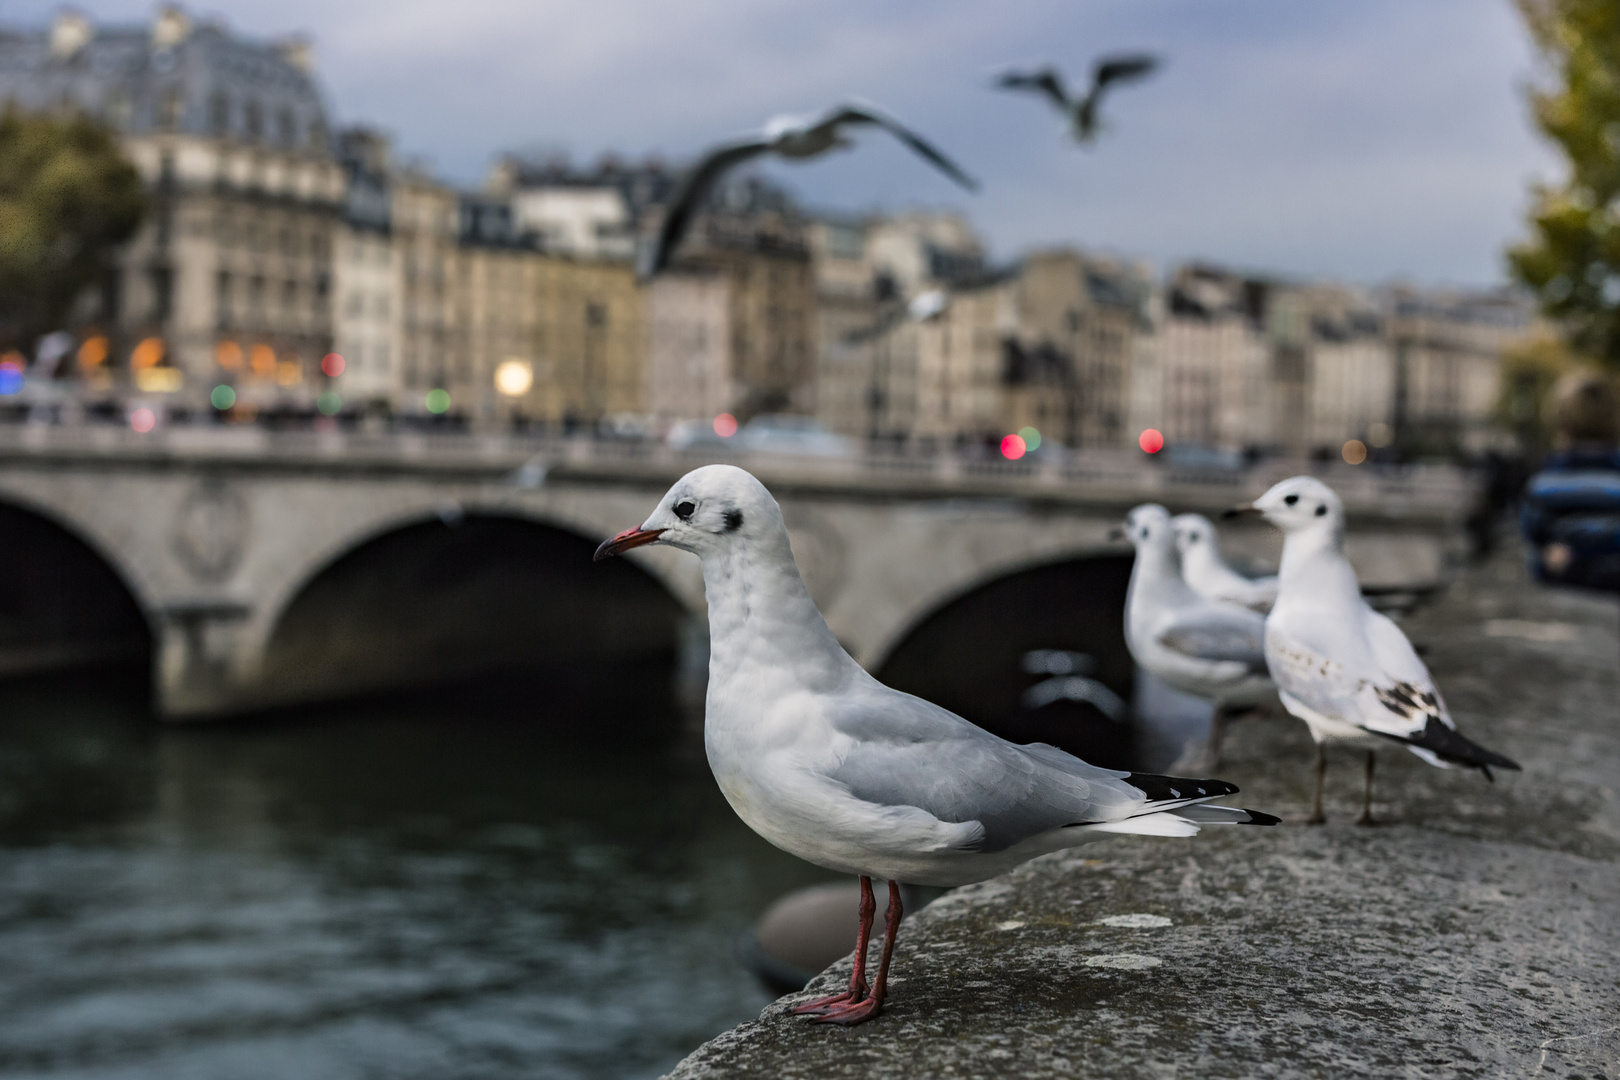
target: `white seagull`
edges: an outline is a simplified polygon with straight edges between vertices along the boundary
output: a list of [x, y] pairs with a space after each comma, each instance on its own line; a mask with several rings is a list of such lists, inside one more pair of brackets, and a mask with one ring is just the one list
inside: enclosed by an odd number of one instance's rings
[[1460, 736], [1428, 671], [1400, 628], [1364, 601], [1355, 573], [1344, 554], [1344, 514], [1342, 502], [1329, 486], [1311, 477], [1300, 476], [1279, 482], [1254, 502], [1226, 512], [1259, 514], [1285, 533], [1278, 598], [1265, 623], [1265, 655], [1285, 708], [1308, 725], [1317, 748], [1312, 823], [1323, 823], [1322, 794], [1327, 742], [1342, 742], [1366, 748], [1364, 807], [1359, 823], [1370, 824], [1376, 746], [1396, 742], [1436, 767], [1476, 767], [1490, 780], [1492, 767], [1518, 770], [1519, 765]]
[[[795, 564], [779, 506], [758, 479], [734, 466], [711, 464], [677, 480], [645, 522], [602, 543], [597, 560], [648, 544], [667, 544], [699, 556], [710, 614], [711, 657], [704, 730], [707, 757], [720, 788], [737, 814], [767, 841], [814, 864], [860, 877], [862, 892], [855, 968], [848, 991], [798, 1008], [818, 1022], [858, 1024], [880, 1011], [902, 908], [896, 881], [952, 887], [989, 878], [1036, 856], [1118, 833], [1188, 837], [1207, 824], [1276, 824], [1268, 814], [1207, 804], [1238, 789], [1221, 781], [1162, 777], [1096, 768], [1047, 744], [1013, 745], [926, 701], [886, 687], [867, 673], [841, 648], [808, 594]], [[865, 984], [865, 957], [875, 911], [870, 878], [891, 882], [884, 943], [875, 981]]]
[[782, 116], [771, 119], [760, 133], [714, 147], [683, 177], [667, 205], [655, 243], [644, 251], [639, 276], [648, 278], [665, 269], [703, 199], [725, 171], [759, 155], [772, 154], [792, 160], [804, 160], [853, 145], [844, 132], [849, 127], [875, 125], [889, 132], [968, 191], [977, 190], [978, 184], [940, 151], [899, 122], [869, 103], [842, 104], [819, 117]]
[[1264, 650], [1264, 616], [1241, 605], [1200, 596], [1184, 581], [1169, 513], [1163, 506], [1145, 503], [1128, 513], [1122, 533], [1137, 548], [1126, 599], [1125, 637], [1135, 663], [1174, 688], [1214, 703], [1207, 762], [1216, 763], [1228, 717], [1275, 701], [1275, 689], [1267, 671]]
[[1250, 579], [1231, 569], [1220, 555], [1215, 525], [1202, 515], [1187, 513], [1173, 517], [1172, 522], [1183, 575], [1187, 584], [1200, 596], [1239, 604], [1262, 613], [1269, 611], [1277, 596], [1278, 580], [1275, 576]]
[[1091, 86], [1084, 98], [1072, 98], [1067, 90], [1061, 73], [1049, 65], [1033, 71], [1007, 71], [998, 78], [996, 84], [999, 88], [1042, 93], [1069, 121], [1071, 137], [1078, 143], [1084, 144], [1093, 140], [1099, 127], [1098, 110], [1105, 91], [1114, 83], [1136, 80], [1151, 74], [1159, 64], [1158, 58], [1150, 55], [1117, 55], [1102, 57], [1094, 66]]

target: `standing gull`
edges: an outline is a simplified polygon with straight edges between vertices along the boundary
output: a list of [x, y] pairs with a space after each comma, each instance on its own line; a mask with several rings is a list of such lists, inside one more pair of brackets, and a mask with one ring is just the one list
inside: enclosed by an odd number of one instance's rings
[[770, 120], [760, 133], [714, 147], [684, 175], [668, 203], [655, 243], [644, 251], [638, 274], [645, 279], [664, 270], [706, 195], [728, 169], [760, 155], [773, 154], [792, 160], [804, 160], [853, 145], [844, 132], [850, 127], [875, 125], [890, 133], [968, 191], [976, 190], [978, 185], [950, 159], [911, 130], [872, 105], [861, 103], [839, 106], [816, 118], [782, 116]]
[[1115, 55], [1102, 58], [1094, 65], [1091, 89], [1083, 98], [1071, 98], [1060, 72], [1050, 66], [1031, 71], [1009, 71], [998, 77], [996, 84], [999, 88], [1043, 93], [1069, 121], [1071, 137], [1078, 143], [1084, 144], [1093, 140], [1099, 127], [1098, 110], [1105, 91], [1114, 83], [1136, 80], [1151, 74], [1158, 67], [1159, 59], [1150, 55]]
[[1228, 716], [1275, 701], [1275, 690], [1267, 671], [1264, 649], [1264, 616], [1248, 608], [1221, 600], [1203, 598], [1183, 580], [1170, 514], [1161, 505], [1144, 503], [1127, 514], [1123, 532], [1136, 549], [1126, 600], [1125, 636], [1130, 652], [1138, 665], [1173, 688], [1214, 703], [1206, 763], [1217, 762]]
[[[862, 893], [855, 968], [848, 991], [797, 1008], [820, 1023], [859, 1024], [880, 1011], [902, 909], [897, 882], [953, 886], [984, 880], [1039, 855], [1118, 833], [1189, 837], [1205, 824], [1276, 824], [1268, 814], [1207, 804], [1238, 789], [1222, 781], [1170, 778], [1096, 768], [1051, 746], [1011, 744], [922, 699], [888, 688], [866, 673], [840, 646], [809, 596], [795, 565], [779, 506], [754, 476], [733, 466], [711, 464], [679, 479], [644, 523], [602, 543], [597, 560], [655, 542], [677, 547], [700, 557], [710, 620], [711, 656], [704, 729], [706, 755], [723, 794], [744, 822], [775, 845], [814, 864], [860, 877]], [[866, 985], [866, 953], [875, 911], [870, 878], [890, 881], [883, 950], [874, 982]]]
[[1278, 592], [1278, 580], [1275, 576], [1255, 579], [1248, 578], [1231, 569], [1222, 558], [1219, 549], [1215, 526], [1202, 515], [1186, 513], [1172, 519], [1177, 549], [1180, 556], [1183, 576], [1187, 584], [1202, 597], [1235, 603], [1263, 613], [1270, 610]]
[[1303, 475], [1280, 482], [1251, 504], [1231, 509], [1227, 514], [1258, 514], [1283, 531], [1285, 538], [1279, 576], [1280, 591], [1265, 625], [1265, 655], [1285, 708], [1308, 725], [1317, 749], [1312, 824], [1325, 822], [1322, 805], [1326, 743], [1333, 741], [1366, 748], [1364, 804], [1359, 823], [1370, 824], [1376, 747], [1383, 741], [1399, 743], [1435, 767], [1476, 767], [1490, 780], [1492, 767], [1519, 770], [1514, 762], [1461, 737], [1429, 673], [1403, 632], [1387, 617], [1373, 610], [1363, 599], [1356, 576], [1344, 553], [1344, 512], [1341, 500], [1325, 483]]

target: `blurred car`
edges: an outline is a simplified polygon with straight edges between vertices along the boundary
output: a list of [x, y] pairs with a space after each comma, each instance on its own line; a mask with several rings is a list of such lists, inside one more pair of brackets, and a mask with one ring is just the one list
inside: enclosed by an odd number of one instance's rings
[[1551, 454], [1541, 470], [1528, 480], [1521, 502], [1521, 529], [1527, 542], [1530, 571], [1537, 580], [1620, 592], [1620, 453], [1567, 453]]
[[733, 439], [749, 452], [826, 457], [848, 457], [856, 453], [853, 440], [831, 432], [811, 417], [786, 414], [763, 414], [748, 421]]
[[685, 420], [673, 423], [664, 437], [666, 445], [675, 450], [727, 450], [736, 453], [743, 448], [737, 437], [722, 437], [715, 431], [713, 420]]

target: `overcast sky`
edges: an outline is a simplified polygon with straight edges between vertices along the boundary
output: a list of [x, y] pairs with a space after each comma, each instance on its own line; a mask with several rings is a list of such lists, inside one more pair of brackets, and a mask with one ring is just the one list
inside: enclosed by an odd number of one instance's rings
[[[1166, 263], [1195, 256], [1256, 270], [1367, 281], [1493, 284], [1503, 280], [1502, 247], [1520, 234], [1529, 181], [1557, 176], [1556, 160], [1530, 129], [1521, 90], [1537, 74], [1533, 54], [1509, 0], [769, 0], [259, 0], [217, 0], [191, 9], [254, 35], [306, 34], [315, 40], [318, 72], [339, 123], [367, 121], [392, 132], [402, 153], [427, 157], [446, 178], [476, 183], [494, 154], [506, 148], [558, 148], [586, 161], [605, 151], [682, 160], [713, 140], [753, 128], [775, 113], [812, 113], [853, 95], [877, 102], [933, 139], [985, 183], [981, 195], [968, 196], [877, 133], [864, 134], [853, 153], [771, 170], [812, 205], [849, 210], [956, 207], [968, 213], [1000, 258], [1040, 244], [1073, 243]], [[1162, 53], [1167, 65], [1152, 81], [1119, 89], [1107, 102], [1103, 137], [1086, 150], [1065, 142], [1059, 117], [1038, 99], [989, 90], [990, 73], [1009, 63], [1051, 61], [1082, 80], [1099, 52], [1144, 49]], [[96, 0], [83, 6], [99, 21], [146, 20], [156, 7], [142, 0]], [[44, 0], [0, 0], [0, 21], [41, 24], [57, 6]]]

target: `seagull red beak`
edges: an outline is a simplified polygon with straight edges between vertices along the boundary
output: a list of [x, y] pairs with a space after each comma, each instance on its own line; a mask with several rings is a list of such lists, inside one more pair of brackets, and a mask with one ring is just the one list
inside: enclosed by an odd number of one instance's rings
[[626, 551], [655, 542], [665, 530], [661, 529], [645, 530], [633, 527], [623, 531], [602, 543], [596, 550], [593, 557], [593, 562], [601, 561], [606, 558], [621, 554]]
[[1263, 512], [1252, 503], [1248, 503], [1228, 508], [1222, 511], [1218, 517], [1222, 520], [1228, 520], [1242, 516], [1258, 516]]

